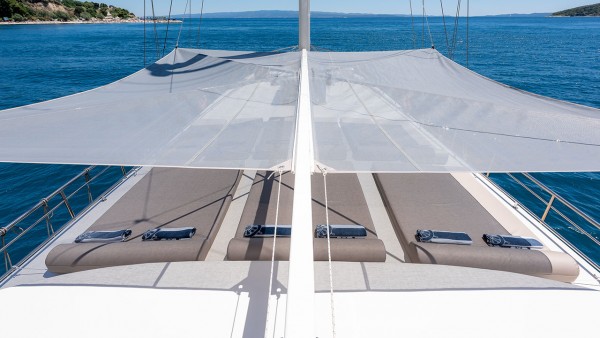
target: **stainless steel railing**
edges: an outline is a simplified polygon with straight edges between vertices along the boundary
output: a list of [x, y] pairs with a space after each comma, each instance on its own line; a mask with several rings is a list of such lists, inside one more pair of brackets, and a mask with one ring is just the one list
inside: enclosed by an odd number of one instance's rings
[[[36, 229], [41, 222], [45, 223], [47, 236], [46, 241], [53, 237], [56, 234], [53, 222], [53, 218], [56, 212], [63, 208], [67, 213], [67, 219], [65, 223], [75, 218], [77, 213], [70, 202], [76, 197], [81, 198], [82, 193], [86, 195], [87, 203], [88, 207], [96, 200], [103, 198], [106, 193], [111, 189], [106, 189], [94, 199], [92, 192], [92, 184], [103, 179], [109, 179], [109, 174], [115, 177], [114, 167], [107, 167], [101, 168], [94, 166], [90, 166], [64, 184], [46, 197], [42, 199], [28, 210], [4, 227], [0, 227], [0, 240], [1, 244], [0, 251], [4, 259], [4, 273], [0, 275], [0, 280], [13, 271], [15, 266], [12, 261], [9, 250], [21, 242], [22, 238]], [[135, 168], [128, 170], [124, 167], [120, 167], [119, 181]], [[15, 235], [6, 242], [8, 235]], [[36, 218], [40, 211], [42, 215]], [[32, 248], [34, 253], [38, 248]], [[22, 260], [27, 258], [29, 256], [25, 256]]]
[[[562, 234], [555, 229], [552, 225], [563, 225], [565, 222], [596, 245], [596, 250], [600, 248], [600, 241], [597, 234], [590, 233], [590, 229], [596, 230], [600, 231], [600, 223], [581, 210], [566, 199], [545, 185], [530, 174], [526, 173], [515, 174], [511, 173], [501, 174], [506, 175], [515, 183], [542, 203], [543, 207], [543, 212], [537, 213], [532, 211], [530, 207], [526, 206], [521, 203], [502, 187], [491, 179], [489, 181], [511, 198], [542, 224], [560, 238], [590, 264], [600, 272], [600, 264], [570, 241]], [[560, 220], [553, 222], [548, 218], [552, 211], [556, 217], [552, 220]], [[543, 191], [548, 197], [545, 198], [541, 193]], [[573, 221], [574, 216], [578, 217], [578, 221]]]

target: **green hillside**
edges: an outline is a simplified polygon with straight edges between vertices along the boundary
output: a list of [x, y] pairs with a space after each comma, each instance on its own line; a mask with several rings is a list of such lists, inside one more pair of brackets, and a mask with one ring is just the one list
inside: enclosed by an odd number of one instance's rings
[[83, 2], [74, 0], [0, 0], [0, 21], [4, 18], [13, 21], [54, 21], [91, 20], [103, 20], [111, 17], [125, 19], [136, 16], [125, 9], [108, 5], [103, 3], [99, 3], [87, 1]]
[[552, 14], [552, 16], [567, 16], [571, 17], [578, 16], [600, 16], [600, 3], [597, 4], [584, 6], [583, 6], [570, 9], [558, 12]]

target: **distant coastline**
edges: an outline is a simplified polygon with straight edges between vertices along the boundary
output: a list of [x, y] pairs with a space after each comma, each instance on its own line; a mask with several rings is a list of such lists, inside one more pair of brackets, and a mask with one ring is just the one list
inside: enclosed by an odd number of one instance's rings
[[[142, 23], [145, 21], [143, 19], [135, 18], [128, 18], [130, 19], [112, 20], [84, 20], [62, 21], [55, 20], [49, 21], [23, 21], [19, 22], [7, 21], [0, 21], [0, 25], [35, 25], [58, 24], [115, 24], [138, 23]], [[181, 23], [181, 20], [177, 19], [166, 20], [166, 19], [155, 20], [148, 19], [146, 23], [152, 23], [164, 24], [168, 22], [173, 23]]]
[[[202, 17], [208, 19], [277, 19], [298, 18], [298, 11], [276, 10], [260, 10], [258, 11], [226, 12], [204, 13]], [[384, 14], [362, 13], [323, 12], [319, 11], [311, 11], [311, 18], [319, 19], [323, 18], [327, 19], [342, 18], [401, 18], [410, 17], [410, 15], [404, 14]], [[516, 14], [505, 14], [491, 15], [473, 16], [476, 17], [548, 17], [553, 13], [542, 13]], [[175, 18], [185, 19], [190, 18], [197, 19], [201, 17], [198, 12], [193, 14], [176, 14], [171, 16]], [[432, 15], [428, 17], [440, 17]]]

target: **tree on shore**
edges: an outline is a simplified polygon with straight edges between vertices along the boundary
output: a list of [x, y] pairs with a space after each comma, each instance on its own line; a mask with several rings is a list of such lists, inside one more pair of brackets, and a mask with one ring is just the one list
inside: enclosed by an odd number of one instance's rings
[[29, 17], [31, 13], [29, 9], [26, 5], [19, 1], [15, 0], [0, 0], [0, 17], [4, 17], [13, 18], [14, 15], [18, 14], [20, 16], [17, 18], [24, 18]]
[[558, 12], [552, 14], [552, 16], [572, 16], [570, 17], [577, 16], [600, 16], [600, 3], [592, 5], [582, 6]]
[[[136, 17], [134, 14], [125, 9], [108, 5], [104, 3], [99, 3], [88, 1], [66, 0], [0, 0], [0, 18], [6, 17], [14, 21], [39, 20], [53, 20], [66, 21], [78, 19], [89, 20], [96, 18], [102, 20], [110, 13], [112, 17], [124, 19]], [[48, 6], [51, 2], [54, 6]]]

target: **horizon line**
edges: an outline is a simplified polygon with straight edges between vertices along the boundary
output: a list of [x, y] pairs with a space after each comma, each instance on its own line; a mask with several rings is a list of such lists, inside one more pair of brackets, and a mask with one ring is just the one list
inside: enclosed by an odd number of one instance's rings
[[[410, 13], [406, 14], [402, 13], [378, 13], [356, 12], [344, 12], [322, 11], [311, 11], [311, 13], [334, 14], [362, 15], [381, 16], [406, 16], [410, 17], [411, 15]], [[299, 10], [252, 10], [248, 11], [230, 11], [208, 12], [204, 12], [203, 15], [212, 14], [227, 14], [248, 13], [271, 12], [276, 12], [297, 13]], [[520, 15], [552, 14], [555, 12], [532, 12], [530, 13], [510, 13], [490, 14], [486, 14], [470, 15], [470, 17], [501, 16]], [[202, 13], [188, 13], [184, 14], [180, 13], [178, 14], [173, 14], [170, 16], [180, 16], [199, 15]], [[425, 15], [428, 17], [441, 17], [443, 16], [438, 14], [436, 15]], [[445, 17], [455, 17], [455, 15], [445, 15]], [[414, 17], [420, 17], [423, 15], [412, 15]], [[163, 15], [155, 15], [158, 16], [168, 16], [168, 13]], [[464, 14], [459, 17], [467, 17]]]

